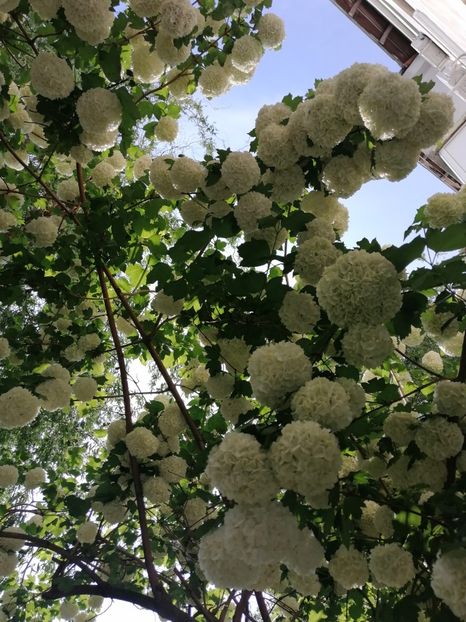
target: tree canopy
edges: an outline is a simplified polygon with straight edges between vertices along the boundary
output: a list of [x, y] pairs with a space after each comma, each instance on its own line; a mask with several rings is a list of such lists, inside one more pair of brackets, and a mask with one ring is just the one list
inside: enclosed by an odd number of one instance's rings
[[[357, 64], [297, 95], [259, 109], [248, 151], [210, 150], [201, 162], [173, 150], [181, 110], [199, 110], [191, 99], [198, 89], [209, 99], [249, 80], [266, 49], [279, 48], [285, 34], [281, 18], [268, 11], [270, 0], [78, 0], [0, 0], [0, 364], [0, 621], [90, 620], [97, 617], [104, 598], [127, 600], [173, 622], [312, 621], [447, 622], [466, 619], [466, 448], [466, 277], [464, 267], [466, 192], [436, 194], [420, 207], [402, 245], [385, 247], [365, 237], [352, 249], [341, 242], [349, 221], [343, 200], [377, 177], [397, 181], [411, 173], [422, 149], [439, 141], [452, 123], [453, 103], [420, 79], [409, 80], [378, 65]], [[131, 380], [134, 368], [143, 364], [151, 387], [143, 391]]]

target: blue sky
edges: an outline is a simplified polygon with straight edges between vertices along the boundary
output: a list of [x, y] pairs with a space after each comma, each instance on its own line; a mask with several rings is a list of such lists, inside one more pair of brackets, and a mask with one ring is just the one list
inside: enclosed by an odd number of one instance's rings
[[[396, 72], [399, 66], [328, 0], [275, 0], [271, 10], [284, 19], [287, 33], [287, 37], [280, 51], [266, 53], [253, 78], [247, 85], [237, 87], [223, 96], [205, 104], [209, 119], [217, 126], [219, 139], [218, 146], [236, 149], [246, 149], [249, 142], [248, 132], [253, 128], [257, 112], [262, 105], [279, 102], [286, 93], [303, 94], [313, 85], [315, 79], [331, 77], [354, 62], [371, 62], [383, 64]], [[377, 238], [382, 244], [402, 242], [403, 232], [411, 223], [417, 209], [434, 193], [448, 191], [446, 186], [422, 167], [418, 166], [410, 176], [401, 182], [374, 181], [367, 184], [351, 198], [343, 201], [350, 211], [350, 226], [344, 241], [351, 246], [362, 237]], [[146, 622], [155, 620], [154, 615], [126, 604], [115, 603], [107, 613], [98, 618], [100, 622]]]

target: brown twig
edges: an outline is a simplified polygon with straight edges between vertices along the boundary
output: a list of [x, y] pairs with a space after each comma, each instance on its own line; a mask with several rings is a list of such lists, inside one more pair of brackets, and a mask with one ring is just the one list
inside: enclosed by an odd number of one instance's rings
[[457, 377], [455, 381], [462, 382], [466, 382], [466, 331], [463, 338], [462, 350], [460, 359], [460, 363]]
[[254, 593], [263, 622], [270, 622], [271, 620], [262, 592], [258, 591], [255, 591]]

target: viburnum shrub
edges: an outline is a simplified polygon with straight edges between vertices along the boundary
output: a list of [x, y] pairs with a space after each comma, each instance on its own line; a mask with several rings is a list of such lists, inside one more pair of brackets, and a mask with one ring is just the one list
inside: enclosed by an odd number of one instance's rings
[[[466, 449], [465, 244], [466, 191], [437, 194], [419, 209], [402, 245], [385, 247], [364, 238], [351, 250], [340, 240], [348, 226], [348, 211], [342, 201], [371, 179], [402, 180], [415, 167], [421, 149], [440, 140], [452, 123], [452, 102], [419, 80], [408, 80], [378, 65], [356, 64], [298, 97], [288, 96], [259, 110], [249, 151], [219, 150], [199, 161], [182, 154], [156, 151], [158, 144], [175, 142], [181, 110], [197, 89], [210, 98], [250, 79], [266, 48], [279, 48], [285, 33], [281, 19], [268, 11], [270, 0], [78, 0], [0, 0], [0, 439], [0, 621], [90, 620], [97, 616], [104, 598], [127, 600], [173, 622], [241, 620], [354, 620], [447, 622], [466, 619]], [[131, 378], [138, 362], [152, 383], [149, 391], [140, 391]]]

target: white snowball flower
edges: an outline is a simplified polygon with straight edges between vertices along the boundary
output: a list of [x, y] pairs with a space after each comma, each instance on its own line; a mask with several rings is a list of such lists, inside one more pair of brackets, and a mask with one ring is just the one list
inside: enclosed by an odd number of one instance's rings
[[441, 554], [433, 564], [432, 569], [431, 585], [435, 595], [443, 601], [459, 619], [466, 620], [466, 594], [464, 587], [466, 580], [466, 550], [463, 548], [457, 548]]
[[74, 201], [79, 195], [79, 187], [78, 183], [74, 178], [70, 178], [62, 181], [57, 185], [57, 196], [64, 201]]
[[466, 384], [461, 382], [456, 382], [448, 380], [444, 380], [437, 383], [434, 394], [434, 403], [437, 407], [438, 413], [459, 419], [463, 419], [466, 415]]
[[173, 185], [170, 173], [170, 168], [166, 156], [158, 156], [152, 160], [149, 169], [150, 180], [157, 192], [163, 197], [172, 199], [181, 197], [181, 194]]
[[96, 333], [89, 333], [82, 336], [78, 339], [78, 344], [79, 348], [85, 352], [91, 351], [96, 349], [100, 345], [101, 341], [100, 336]]
[[109, 35], [114, 19], [114, 14], [110, 9], [110, 0], [81, 0], [77, 2], [74, 0], [62, 0], [62, 5], [65, 11], [66, 19], [75, 27], [77, 36], [89, 44], [95, 46], [104, 41]]
[[106, 160], [115, 170], [117, 172], [122, 172], [125, 168], [127, 163], [125, 158], [121, 152], [117, 150], [114, 150], [111, 156], [109, 156]]
[[99, 188], [103, 188], [112, 184], [112, 180], [115, 178], [116, 172], [113, 166], [109, 162], [104, 160], [98, 163], [91, 171], [93, 183]]
[[19, 475], [18, 470], [14, 465], [0, 465], [0, 488], [4, 488], [15, 485], [17, 483]]
[[[0, 547], [5, 550], [9, 552], [16, 552], [20, 550], [25, 544], [25, 540], [17, 538], [10, 538], [2, 536], [0, 539]], [[25, 535], [26, 532], [20, 527], [8, 527], [1, 530], [5, 533], [12, 533], [18, 535]]]
[[0, 338], [0, 360], [2, 360], [8, 357], [11, 353], [9, 343], [7, 338], [1, 337]]
[[151, 503], [158, 504], [166, 504], [170, 501], [171, 489], [168, 483], [161, 477], [152, 477], [143, 482], [143, 489], [144, 495]]
[[286, 203], [294, 201], [300, 197], [305, 187], [305, 181], [303, 172], [299, 165], [294, 165], [290, 167], [282, 170], [270, 171], [271, 175], [271, 181], [273, 188], [271, 197], [273, 201]]
[[117, 524], [122, 522], [125, 518], [127, 512], [127, 508], [120, 501], [116, 500], [107, 503], [103, 505], [101, 512], [104, 520], [111, 524]]
[[189, 200], [183, 202], [178, 208], [182, 217], [184, 222], [189, 226], [195, 227], [203, 224], [205, 220], [207, 214], [207, 210], [205, 205], [195, 200]]
[[265, 452], [257, 440], [251, 435], [238, 432], [230, 432], [224, 438], [220, 444], [210, 452], [205, 472], [211, 486], [218, 489], [225, 496], [242, 504], [257, 504], [268, 501], [278, 493], [278, 485], [269, 466]]
[[436, 417], [420, 423], [415, 435], [415, 441], [420, 450], [432, 459], [440, 461], [457, 455], [463, 446], [464, 438], [460, 428], [457, 424], [440, 417]]
[[359, 111], [366, 126], [377, 139], [385, 140], [395, 137], [402, 137], [415, 125], [420, 116], [422, 98], [417, 83], [413, 80], [408, 80], [398, 74], [389, 72], [376, 75], [371, 78], [358, 100]]
[[432, 350], [427, 352], [423, 355], [421, 360], [421, 364], [434, 372], [440, 374], [443, 370], [443, 361], [441, 355], [437, 352]]
[[296, 150], [288, 126], [271, 123], [262, 130], [258, 138], [257, 155], [266, 165], [281, 170], [286, 169], [294, 165], [299, 160], [299, 154]]
[[217, 340], [217, 344], [220, 349], [220, 354], [228, 369], [231, 373], [238, 372], [242, 373], [247, 366], [250, 355], [251, 347], [241, 338], [234, 338], [228, 339], [222, 338]]
[[122, 114], [122, 108], [117, 95], [113, 92], [103, 88], [97, 87], [85, 91], [79, 98], [77, 102], [76, 108], [80, 123], [84, 130], [91, 133], [101, 133], [116, 130], [121, 122]]
[[43, 408], [51, 412], [63, 408], [69, 408], [72, 390], [67, 382], [58, 378], [53, 378], [43, 382], [36, 386], [35, 391], [43, 398], [42, 405]]
[[137, 158], [134, 163], [133, 172], [134, 179], [138, 179], [146, 174], [150, 167], [152, 162], [152, 158], [148, 153]]
[[140, 17], [154, 17], [159, 14], [163, 1], [164, 0], [129, 0], [129, 5], [132, 10]]
[[[352, 125], [363, 125], [363, 121], [359, 112], [358, 101], [361, 94], [371, 78], [378, 75], [383, 76], [389, 73], [385, 67], [377, 64], [359, 63], [354, 63], [353, 65], [337, 74], [332, 81], [332, 92], [336, 100], [338, 101], [342, 116]], [[322, 86], [322, 82], [317, 89], [319, 91]]]
[[405, 346], [411, 347], [415, 347], [420, 346], [426, 336], [422, 333], [420, 328], [412, 326], [409, 335], [402, 340]]
[[414, 578], [416, 572], [414, 566], [412, 556], [409, 552], [401, 548], [401, 546], [395, 543], [375, 546], [371, 553], [369, 565], [370, 570], [375, 580], [385, 586], [393, 588], [401, 588]]
[[72, 388], [74, 394], [77, 399], [84, 402], [89, 401], [94, 397], [96, 392], [98, 388], [98, 384], [93, 378], [86, 376], [82, 376], [77, 378]]
[[433, 306], [427, 309], [421, 316], [422, 327], [427, 334], [429, 336], [435, 340], [453, 337], [458, 330], [459, 326], [458, 321], [452, 312], [437, 312], [435, 307]]
[[332, 433], [313, 421], [296, 421], [285, 426], [280, 437], [273, 443], [269, 451], [269, 457], [272, 469], [280, 485], [284, 488], [295, 491], [309, 498], [316, 496], [330, 489], [338, 479], [338, 474], [341, 464], [341, 456], [337, 439]]
[[187, 524], [190, 529], [197, 529], [204, 521], [207, 516], [208, 507], [205, 501], [199, 497], [195, 497], [188, 500], [185, 504], [183, 508], [183, 513]]
[[61, 5], [61, 0], [30, 0], [30, 4], [32, 8], [41, 18], [46, 20], [53, 19], [56, 15]]
[[383, 430], [385, 435], [392, 439], [393, 442], [401, 446], [407, 446], [410, 442], [414, 440], [419, 423], [416, 412], [410, 412], [396, 411], [389, 414], [385, 420], [383, 426]]
[[161, 29], [167, 32], [175, 39], [181, 38], [190, 34], [196, 25], [197, 21], [197, 10], [192, 6], [188, 0], [163, 0], [160, 9], [160, 25]]
[[177, 483], [186, 476], [187, 464], [185, 460], [178, 456], [172, 455], [164, 458], [157, 463], [161, 477], [168, 483]]
[[239, 226], [245, 232], [249, 233], [257, 229], [259, 220], [268, 216], [272, 213], [272, 201], [261, 193], [252, 191], [243, 195], [239, 200], [237, 205], [234, 210], [234, 215]]
[[161, 433], [166, 437], [176, 436], [185, 430], [187, 424], [178, 405], [174, 402], [169, 402], [164, 408], [163, 412], [158, 417], [158, 426]]
[[231, 54], [231, 61], [234, 67], [235, 67], [241, 71], [249, 71], [255, 68], [259, 62], [263, 54], [263, 49], [261, 43], [253, 37], [249, 35], [244, 35], [235, 41]]
[[316, 285], [319, 280], [322, 276], [325, 268], [335, 263], [341, 253], [328, 239], [324, 238], [313, 237], [303, 242], [298, 248], [295, 260], [294, 269], [295, 274], [301, 276], [304, 280], [312, 285]]
[[298, 345], [290, 342], [278, 342], [259, 347], [253, 352], [249, 360], [248, 368], [251, 383], [255, 397], [262, 403], [273, 408], [279, 407], [286, 403], [288, 394], [295, 391], [311, 378], [311, 364], [304, 352]]
[[362, 169], [359, 161], [355, 156], [351, 157], [343, 155], [338, 155], [330, 159], [330, 160], [324, 167], [322, 174], [322, 180], [328, 190], [339, 197], [346, 198], [351, 196], [360, 189], [362, 185], [369, 177], [369, 171], [365, 172]]
[[156, 48], [155, 50], [162, 62], [174, 67], [186, 61], [190, 57], [192, 45], [191, 43], [177, 47], [170, 33], [160, 29], [156, 38]]
[[165, 65], [156, 52], [152, 50], [150, 44], [144, 41], [145, 40], [138, 41], [139, 37], [136, 38], [137, 44], [132, 45], [132, 65], [135, 81], [146, 84], [150, 84], [156, 81], [163, 73]]
[[294, 291], [288, 291], [285, 295], [281, 306], [279, 310], [279, 316], [281, 321], [286, 328], [292, 332], [301, 333], [310, 333], [319, 320], [320, 316], [320, 311], [319, 307], [311, 294], [301, 293]]
[[66, 600], [61, 604], [60, 611], [60, 617], [65, 620], [73, 620], [79, 612], [79, 606], [73, 601]]
[[363, 409], [366, 401], [366, 395], [364, 389], [355, 381], [351, 379], [342, 377], [335, 379], [338, 384], [343, 387], [347, 394], [352, 415], [352, 419], [358, 417]]
[[253, 408], [252, 404], [244, 397], [239, 397], [237, 398], [228, 398], [221, 400], [220, 405], [220, 412], [223, 417], [232, 424], [236, 425], [241, 415], [246, 413]]
[[207, 174], [205, 167], [197, 161], [185, 156], [176, 158], [170, 170], [170, 176], [174, 187], [179, 191], [185, 193], [195, 192], [202, 184]]
[[131, 455], [140, 460], [144, 460], [156, 452], [160, 442], [158, 440], [151, 431], [144, 427], [137, 427], [125, 436], [124, 440]]
[[364, 366], [371, 368], [381, 365], [386, 358], [393, 352], [393, 343], [387, 329], [383, 325], [377, 326], [369, 326], [357, 324], [350, 327], [342, 340], [342, 347], [345, 358], [349, 364], [357, 367]]
[[19, 0], [0, 0], [0, 9], [2, 13], [6, 13], [10, 11], [13, 11], [19, 4]]
[[160, 141], [173, 142], [176, 138], [178, 134], [178, 121], [174, 118], [167, 116], [163, 116], [158, 122], [155, 128], [155, 135]]
[[26, 472], [24, 485], [26, 489], [33, 489], [39, 487], [43, 483], [45, 483], [46, 479], [46, 473], [44, 469], [40, 467], [36, 467]]
[[371, 326], [375, 326], [392, 319], [401, 306], [401, 287], [394, 265], [378, 253], [369, 253], [363, 250], [355, 250], [343, 255], [332, 265], [326, 268], [317, 286], [317, 294], [319, 303], [326, 311], [331, 321], [341, 327], [351, 326], [357, 324], [367, 324]]
[[230, 152], [227, 156], [222, 165], [221, 172], [223, 181], [231, 191], [232, 193], [243, 194], [251, 190], [254, 185], [258, 184], [261, 176], [260, 170], [255, 158], [250, 152]]
[[82, 544], [93, 544], [96, 538], [100, 526], [96, 523], [91, 521], [86, 521], [77, 529], [76, 536], [77, 541]]
[[466, 214], [466, 204], [458, 194], [450, 193], [439, 193], [432, 195], [428, 200], [424, 212], [425, 217], [429, 225], [434, 228], [443, 228], [461, 222]]
[[333, 579], [346, 590], [352, 589], [357, 587], [361, 587], [369, 580], [369, 574], [367, 561], [364, 554], [352, 547], [348, 548], [342, 545], [336, 552], [330, 560], [328, 568]]
[[0, 209], [0, 231], [4, 232], [8, 230], [18, 224], [17, 219], [15, 215], [3, 209]]
[[279, 124], [290, 116], [291, 112], [290, 108], [285, 104], [281, 102], [271, 105], [265, 105], [261, 107], [257, 115], [255, 126], [256, 135], [259, 137], [262, 131], [271, 124]]
[[80, 134], [80, 139], [81, 143], [91, 150], [94, 151], [101, 152], [114, 146], [118, 137], [118, 129], [113, 130], [109, 130], [101, 132], [90, 132], [86, 130]]
[[220, 96], [227, 92], [231, 86], [229, 73], [226, 66], [222, 66], [215, 62], [214, 64], [210, 65], [203, 69], [198, 83], [203, 94], [208, 98], [212, 98]]
[[444, 136], [453, 123], [454, 105], [451, 97], [447, 94], [434, 91], [430, 91], [422, 100], [419, 119], [410, 131], [406, 136], [406, 140], [412, 140], [421, 148], [425, 148], [433, 145]]
[[9, 429], [23, 427], [35, 419], [39, 411], [40, 404], [40, 400], [27, 389], [20, 387], [15, 387], [0, 395], [0, 428]]
[[25, 227], [26, 231], [34, 237], [35, 246], [40, 248], [52, 246], [56, 240], [58, 235], [58, 226], [56, 221], [52, 218], [44, 216], [39, 216], [28, 223]]
[[6, 577], [12, 574], [16, 568], [17, 562], [17, 557], [15, 553], [9, 553], [5, 551], [0, 549], [0, 577]]
[[285, 29], [283, 20], [277, 15], [272, 13], [268, 13], [261, 16], [257, 27], [258, 37], [265, 48], [276, 48], [281, 45], [285, 37]]
[[221, 373], [216, 375], [209, 377], [206, 383], [206, 389], [211, 397], [214, 399], [219, 400], [229, 397], [233, 391], [235, 379], [233, 375]]
[[311, 221], [306, 224], [306, 230], [299, 233], [297, 237], [299, 247], [303, 242], [313, 237], [324, 238], [333, 243], [336, 239], [335, 231], [331, 222], [321, 217], [316, 217]]
[[319, 377], [308, 381], [294, 394], [291, 403], [292, 412], [295, 419], [303, 421], [315, 421], [322, 426], [335, 431], [340, 430], [348, 426], [354, 417], [350, 405], [348, 395], [344, 388], [339, 384], [322, 377]]
[[40, 51], [31, 64], [31, 84], [35, 91], [46, 98], [54, 100], [66, 98], [74, 90], [74, 77], [73, 72], [65, 60], [50, 52]]

